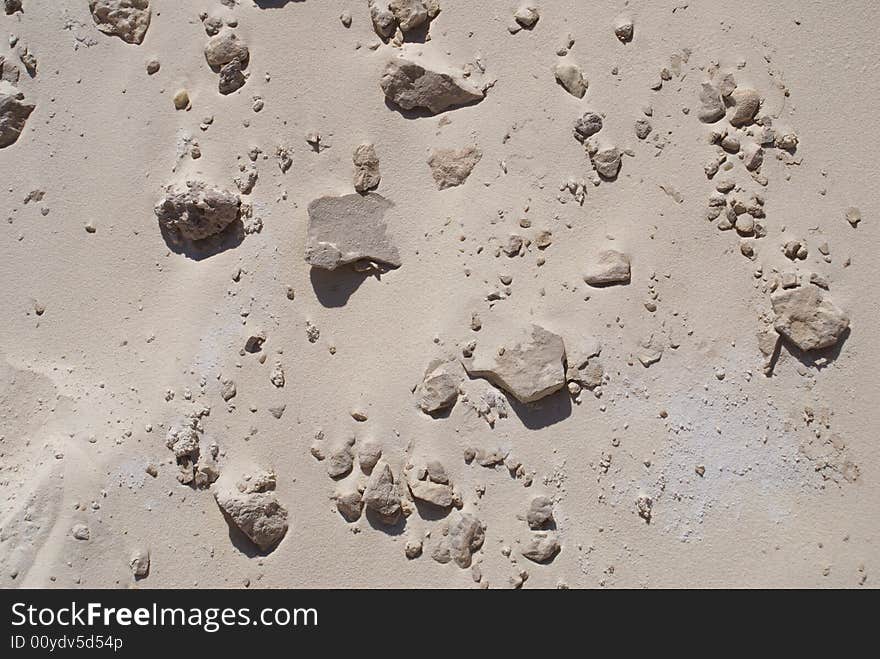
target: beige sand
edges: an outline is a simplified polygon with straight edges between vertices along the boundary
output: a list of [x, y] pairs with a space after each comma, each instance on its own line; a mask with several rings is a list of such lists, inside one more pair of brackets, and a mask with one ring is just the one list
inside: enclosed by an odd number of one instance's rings
[[[880, 449], [872, 416], [878, 394], [878, 216], [875, 113], [880, 6], [867, 0], [839, 4], [647, 0], [618, 3], [536, 0], [539, 19], [530, 29], [512, 30], [517, 2], [442, 0], [426, 42], [382, 43], [372, 28], [367, 0], [290, 1], [152, 0], [150, 25], [140, 46], [98, 31], [85, 0], [23, 0], [23, 12], [0, 16], [6, 61], [19, 67], [18, 88], [35, 107], [16, 142], [0, 150], [4, 177], [0, 309], [0, 584], [4, 587], [473, 587], [876, 586], [880, 567]], [[352, 154], [361, 143], [373, 143], [381, 180], [374, 192], [394, 203], [383, 219], [402, 266], [382, 272], [313, 268], [305, 261], [310, 201], [355, 193]], [[508, 402], [504, 419], [480, 402], [489, 386], [458, 369], [470, 341], [490, 356], [507, 336], [533, 324], [563, 338], [569, 368], [584, 353], [583, 391], [572, 397], [558, 357], [545, 375], [557, 391], [529, 404]], [[200, 260], [162, 236], [153, 210], [168, 185], [189, 179], [231, 192], [253, 208], [244, 233]], [[379, 87], [387, 62], [401, 53], [425, 65], [466, 73], [483, 100], [430, 116], [399, 111]], [[830, 348], [800, 354], [786, 338], [769, 358], [777, 339], [770, 292], [793, 283], [819, 289], [850, 323]], [[758, 118], [771, 132], [760, 167], [750, 173], [763, 126], [700, 122], [702, 82], [722, 86], [725, 72], [761, 96]], [[243, 88], [223, 96], [202, 51], [209, 39], [199, 13], [221, 18], [250, 49]], [[252, 495], [287, 510], [284, 538], [262, 555], [218, 508], [214, 493], [236, 506]], [[337, 511], [337, 491], [359, 512], [372, 441], [397, 483], [379, 493], [403, 498], [393, 527], [371, 514], [349, 523]], [[171, 427], [205, 407], [200, 460], [203, 488], [183, 484], [165, 437]], [[594, 288], [583, 280], [606, 248], [630, 257], [630, 283]], [[601, 114], [604, 128], [586, 141], [599, 167], [617, 166], [611, 146], [624, 152], [617, 180], [600, 180], [572, 127], [587, 110]], [[456, 406], [434, 417], [419, 409], [422, 377], [434, 360], [453, 360], [432, 382], [428, 404], [450, 395]], [[725, 151], [709, 135], [723, 128], [747, 154], [709, 179], [703, 167]], [[734, 229], [720, 230], [735, 199], [750, 208]], [[444, 466], [450, 491], [421, 473], [431, 460]], [[419, 492], [452, 507], [429, 509], [412, 501], [407, 477]], [[465, 151], [473, 171], [464, 174], [438, 150]], [[625, 44], [614, 35], [622, 12], [634, 21], [633, 39]], [[359, 187], [375, 184], [372, 155], [364, 149]], [[263, 481], [236, 490], [238, 478], [274, 471], [276, 488]], [[528, 511], [539, 495], [551, 498], [552, 521]], [[579, 65], [589, 86], [581, 99], [575, 70], [558, 62]], [[262, 330], [266, 341], [252, 354], [244, 344]], [[561, 550], [542, 565], [522, 554], [554, 554], [554, 539]], [[19, 56], [28, 52], [38, 61], [32, 78]], [[293, 156], [285, 173], [275, 152], [280, 148]], [[712, 195], [723, 210], [707, 221]], [[479, 466], [495, 450], [502, 465]]]

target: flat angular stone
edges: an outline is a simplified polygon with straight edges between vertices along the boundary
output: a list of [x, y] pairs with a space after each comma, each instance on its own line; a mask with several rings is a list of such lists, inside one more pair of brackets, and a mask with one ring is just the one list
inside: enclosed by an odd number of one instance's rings
[[524, 557], [536, 563], [546, 563], [551, 562], [560, 551], [561, 548], [555, 533], [549, 532], [540, 532], [534, 534], [530, 540], [523, 548], [521, 552]]
[[288, 511], [277, 499], [273, 491], [275, 486], [274, 474], [259, 474], [249, 482], [241, 482], [237, 485], [218, 489], [215, 493], [215, 500], [226, 516], [262, 551], [266, 551], [276, 545], [286, 534], [288, 527]]
[[617, 284], [629, 284], [631, 276], [630, 260], [628, 255], [615, 250], [604, 250], [599, 255], [595, 263], [589, 267], [583, 278], [586, 283], [592, 286], [605, 286]]
[[402, 264], [397, 248], [386, 234], [385, 214], [394, 204], [376, 193], [363, 194], [352, 194], [339, 197], [322, 197], [311, 202], [308, 207], [309, 223], [305, 260], [312, 266], [332, 270], [344, 265], [362, 261], [372, 262], [396, 268]]
[[367, 483], [363, 498], [364, 504], [369, 510], [373, 511], [382, 522], [389, 525], [393, 525], [399, 517], [401, 512], [401, 498], [390, 467], [386, 462], [374, 469]]
[[503, 354], [498, 354], [498, 350], [479, 347], [472, 358], [462, 361], [470, 377], [482, 377], [508, 392], [521, 402], [526, 403], [536, 401], [561, 389], [565, 384], [564, 368], [565, 348], [561, 337], [537, 325], [531, 325], [515, 340], [504, 346]]
[[561, 85], [568, 93], [578, 98], [583, 98], [589, 85], [583, 75], [581, 67], [575, 64], [568, 62], [560, 62], [554, 67], [554, 72], [557, 83]]
[[387, 65], [380, 82], [381, 87], [387, 99], [405, 110], [425, 109], [434, 115], [451, 108], [469, 103], [481, 101], [485, 95], [483, 91], [465, 79], [459, 71], [437, 71], [428, 69], [408, 59], [402, 57], [393, 59]]
[[431, 170], [434, 181], [440, 190], [445, 189], [463, 184], [467, 179], [476, 165], [482, 159], [482, 152], [473, 145], [462, 149], [437, 149], [433, 151], [427, 162]]
[[849, 326], [849, 317], [841, 310], [815, 286], [808, 286], [778, 291], [771, 295], [771, 304], [775, 315], [774, 326], [777, 332], [790, 340], [800, 349], [806, 351], [827, 348], [836, 344]]

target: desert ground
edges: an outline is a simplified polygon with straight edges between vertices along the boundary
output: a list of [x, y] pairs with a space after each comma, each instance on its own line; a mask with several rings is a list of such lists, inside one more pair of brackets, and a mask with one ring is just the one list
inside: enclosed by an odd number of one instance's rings
[[3, 170], [0, 281], [0, 587], [27, 588], [391, 588], [877, 587], [880, 568], [880, 446], [873, 414], [878, 396], [878, 174], [874, 103], [880, 94], [880, 4], [873, 2], [667, 0], [604, 2], [568, 0], [5, 0], [0, 12], [0, 165]]

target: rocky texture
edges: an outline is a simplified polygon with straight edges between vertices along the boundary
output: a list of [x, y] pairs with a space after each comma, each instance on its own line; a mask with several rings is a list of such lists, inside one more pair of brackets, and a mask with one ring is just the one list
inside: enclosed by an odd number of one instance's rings
[[537, 563], [546, 563], [551, 562], [560, 551], [561, 548], [555, 533], [549, 532], [540, 532], [534, 534], [521, 551], [522, 555], [526, 558]]
[[196, 241], [218, 234], [239, 219], [241, 203], [239, 196], [227, 191], [209, 187], [202, 181], [187, 181], [185, 188], [169, 185], [164, 196], [155, 207], [155, 213], [161, 227], [176, 239]]
[[365, 507], [373, 512], [380, 521], [388, 525], [393, 525], [399, 518], [401, 511], [401, 498], [390, 466], [384, 462], [374, 469], [367, 483], [363, 497]]
[[353, 182], [355, 190], [360, 193], [365, 193], [377, 188], [381, 180], [379, 165], [379, 160], [374, 147], [372, 143], [363, 143], [355, 148], [352, 158], [355, 170], [354, 175]]
[[583, 277], [585, 282], [592, 286], [605, 286], [617, 284], [629, 284], [631, 275], [630, 268], [630, 259], [628, 255], [615, 250], [608, 249], [600, 252], [597, 259], [588, 269]]
[[564, 366], [565, 348], [561, 337], [537, 325], [531, 325], [501, 350], [478, 349], [472, 358], [464, 359], [462, 363], [471, 377], [482, 377], [502, 388], [523, 403], [536, 401], [561, 389], [565, 383]]
[[631, 17], [627, 14], [621, 14], [614, 20], [614, 34], [621, 43], [628, 43], [633, 40], [634, 32], [634, 23]]
[[235, 485], [219, 488], [214, 494], [216, 502], [225, 515], [241, 531], [262, 551], [266, 551], [274, 547], [286, 534], [288, 527], [288, 510], [278, 501], [274, 492], [275, 486], [275, 475], [268, 472], [261, 472], [253, 477], [242, 481]]
[[335, 497], [338, 512], [347, 522], [354, 522], [361, 518], [363, 507], [363, 501], [361, 493], [356, 491], [347, 491], [349, 492], [337, 493]]
[[725, 117], [726, 109], [719, 90], [712, 83], [704, 82], [701, 86], [699, 97], [700, 107], [697, 112], [698, 119], [704, 123], [714, 123]]
[[173, 452], [178, 468], [177, 480], [182, 484], [199, 489], [207, 488], [218, 479], [220, 474], [216, 462], [219, 450], [216, 444], [204, 442], [200, 429], [198, 416], [191, 416], [179, 424], [171, 426], [166, 436], [166, 447]]
[[519, 26], [525, 29], [532, 29], [537, 23], [540, 17], [539, 11], [535, 6], [529, 5], [522, 5], [514, 12], [514, 19]]
[[133, 577], [137, 580], [148, 577], [150, 566], [150, 553], [148, 549], [144, 548], [138, 548], [132, 552], [129, 561], [129, 566], [132, 572]]
[[554, 72], [557, 83], [561, 85], [568, 93], [578, 98], [583, 98], [586, 93], [588, 87], [588, 83], [584, 77], [581, 67], [575, 64], [568, 62], [558, 62], [554, 68]]
[[150, 24], [151, 12], [149, 0], [89, 0], [89, 9], [98, 29], [105, 34], [117, 36], [129, 44], [142, 44]]
[[476, 165], [482, 159], [482, 152], [473, 145], [462, 149], [437, 149], [433, 151], [427, 162], [431, 170], [432, 175], [438, 189], [442, 190], [463, 184], [467, 179]]
[[574, 136], [578, 141], [583, 142], [593, 135], [599, 132], [603, 126], [603, 120], [601, 116], [594, 112], [586, 112], [574, 123]]
[[527, 522], [530, 528], [534, 530], [543, 528], [550, 524], [553, 520], [553, 502], [549, 497], [541, 495], [534, 498], [530, 503], [527, 514]]
[[592, 162], [595, 169], [601, 178], [608, 180], [614, 180], [617, 176], [621, 167], [622, 161], [622, 154], [618, 148], [614, 147], [607, 147], [599, 150], [592, 155]]
[[357, 452], [359, 465], [362, 471], [366, 474], [370, 474], [380, 459], [382, 454], [382, 449], [380, 445], [372, 440], [359, 443]]
[[463, 513], [457, 522], [450, 528], [448, 540], [449, 553], [451, 557], [460, 568], [469, 568], [472, 562], [472, 555], [482, 547], [485, 539], [485, 527], [482, 522], [471, 514]]
[[774, 325], [776, 331], [790, 340], [803, 351], [816, 350], [831, 347], [838, 342], [849, 326], [849, 319], [847, 315], [822, 294], [819, 288], [811, 286], [778, 291], [771, 295], [772, 308], [775, 314]]
[[327, 461], [327, 470], [330, 477], [336, 479], [344, 477], [353, 469], [354, 453], [352, 449], [355, 439], [350, 439], [345, 444], [330, 455]]
[[408, 476], [407, 481], [410, 491], [415, 499], [426, 502], [438, 507], [444, 508], [448, 508], [452, 506], [454, 501], [454, 495], [452, 486], [447, 483], [438, 483], [428, 479], [419, 479]]
[[246, 68], [249, 61], [249, 50], [246, 44], [236, 36], [235, 32], [226, 32], [210, 38], [204, 49], [205, 58], [211, 68], [218, 72], [224, 66], [236, 60], [241, 64], [242, 68]]
[[242, 64], [237, 58], [219, 68], [218, 91], [224, 95], [228, 95], [236, 91], [245, 85], [247, 79], [242, 69]]
[[368, 0], [372, 24], [377, 35], [386, 40], [393, 37], [398, 28], [404, 35], [415, 30], [426, 29], [430, 23], [440, 12], [439, 0]]
[[398, 250], [387, 235], [384, 216], [393, 205], [390, 201], [375, 193], [364, 194], [354, 194], [337, 197], [322, 197], [311, 202], [308, 207], [309, 224], [305, 259], [311, 266], [332, 270], [344, 265], [362, 261], [398, 268], [401, 262]]
[[457, 401], [459, 390], [459, 384], [461, 380], [458, 364], [435, 359], [429, 364], [422, 381], [417, 387], [415, 392], [420, 409], [427, 414], [434, 414], [453, 407]]
[[5, 148], [15, 143], [19, 138], [25, 126], [27, 120], [35, 109], [35, 105], [25, 102], [24, 95], [8, 85], [1, 85], [0, 90], [0, 148]]
[[728, 101], [730, 105], [729, 115], [728, 119], [731, 124], [736, 127], [746, 126], [752, 123], [760, 107], [761, 98], [758, 92], [754, 89], [742, 88], [737, 88], [730, 94]]
[[390, 60], [381, 78], [380, 85], [387, 99], [396, 105], [406, 110], [425, 109], [434, 115], [454, 107], [481, 101], [485, 95], [483, 91], [464, 78], [460, 72], [451, 71], [438, 71], [427, 69], [419, 64], [403, 57]]

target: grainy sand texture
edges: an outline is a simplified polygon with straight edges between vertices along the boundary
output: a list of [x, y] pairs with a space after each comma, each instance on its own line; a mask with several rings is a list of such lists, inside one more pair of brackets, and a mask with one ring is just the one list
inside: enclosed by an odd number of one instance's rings
[[0, 587], [274, 587], [580, 588], [585, 587], [876, 587], [880, 568], [880, 454], [875, 415], [878, 394], [878, 191], [879, 4], [871, 1], [541, 0], [6, 0], [0, 8], [0, 200]]

